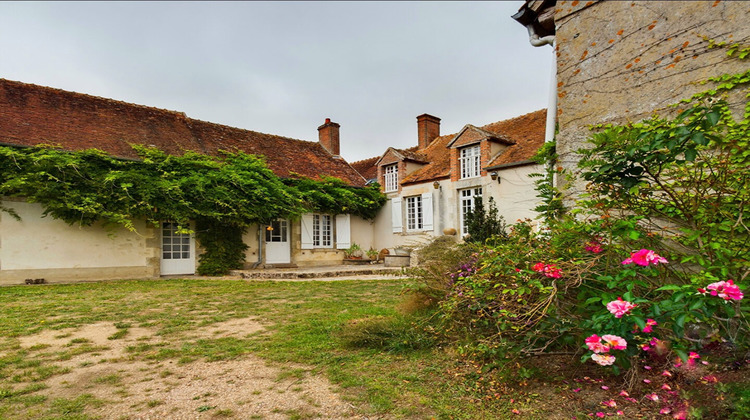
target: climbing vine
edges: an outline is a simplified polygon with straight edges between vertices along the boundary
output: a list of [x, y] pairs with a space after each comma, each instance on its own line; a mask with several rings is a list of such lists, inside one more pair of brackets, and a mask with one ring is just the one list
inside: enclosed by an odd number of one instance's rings
[[[377, 186], [362, 188], [352, 187], [335, 178], [325, 178], [319, 181], [305, 178], [281, 179], [268, 168], [262, 158], [240, 152], [224, 152], [219, 156], [209, 156], [189, 151], [181, 156], [170, 155], [157, 149], [133, 145], [140, 159], [133, 160], [118, 159], [96, 149], [69, 152], [46, 146], [26, 148], [0, 147], [0, 196], [21, 197], [30, 202], [42, 204], [45, 215], [73, 224], [87, 226], [99, 220], [109, 227], [120, 226], [133, 231], [135, 220], [144, 219], [153, 223], [163, 220], [173, 221], [187, 230], [189, 220], [197, 220], [203, 226], [197, 237], [207, 252], [201, 259], [201, 265], [233, 267], [244, 254], [241, 244], [241, 232], [252, 224], [267, 224], [276, 218], [295, 218], [305, 212], [322, 211], [335, 214], [348, 213], [371, 219], [386, 200]], [[11, 209], [0, 206], [0, 210], [18, 217]]]
[[538, 213], [540, 218], [548, 225], [561, 218], [565, 213], [565, 208], [563, 204], [561, 191], [555, 185], [555, 177], [563, 174], [562, 168], [557, 163], [558, 157], [556, 150], [556, 142], [545, 142], [539, 149], [532, 159], [538, 164], [543, 166], [543, 172], [533, 173], [529, 176], [535, 179], [534, 183], [540, 203], [533, 209]]
[[246, 227], [224, 224], [211, 219], [197, 219], [195, 232], [196, 240], [205, 247], [205, 251], [200, 255], [199, 260], [198, 274], [205, 275], [222, 275], [234, 269], [242, 269], [245, 259], [245, 253], [248, 248], [242, 238], [246, 231]]

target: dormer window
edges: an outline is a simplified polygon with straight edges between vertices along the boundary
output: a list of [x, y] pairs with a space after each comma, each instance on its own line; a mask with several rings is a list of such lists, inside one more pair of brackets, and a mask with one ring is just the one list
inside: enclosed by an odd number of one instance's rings
[[460, 167], [461, 179], [479, 177], [480, 175], [480, 148], [479, 144], [474, 146], [471, 146], [460, 149]]
[[385, 192], [393, 192], [398, 190], [398, 164], [393, 164], [391, 165], [385, 166], [383, 171], [384, 175], [384, 180]]

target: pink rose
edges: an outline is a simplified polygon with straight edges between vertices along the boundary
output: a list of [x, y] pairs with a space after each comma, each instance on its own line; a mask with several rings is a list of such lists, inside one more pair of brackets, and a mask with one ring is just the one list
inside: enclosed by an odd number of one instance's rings
[[651, 264], [656, 265], [660, 263], [668, 263], [668, 261], [651, 250], [646, 249], [642, 249], [633, 253], [632, 253], [630, 257], [626, 259], [622, 262], [623, 265], [634, 263], [640, 266], [647, 266]]
[[607, 346], [614, 350], [623, 350], [627, 348], [627, 341], [622, 338], [618, 336], [614, 335], [605, 335], [601, 338]]
[[595, 353], [605, 353], [610, 350], [607, 346], [601, 343], [601, 338], [595, 334], [585, 339], [585, 342], [590, 351], [592, 351]]
[[618, 299], [614, 301], [610, 302], [606, 305], [607, 309], [613, 314], [614, 314], [616, 318], [620, 318], [625, 315], [629, 313], [632, 309], [638, 306], [627, 301], [622, 300], [619, 296]]
[[739, 300], [743, 299], [744, 295], [737, 285], [734, 284], [733, 280], [726, 281], [722, 281], [709, 284], [706, 288], [712, 296], [717, 296], [723, 299], [728, 300]]
[[535, 264], [532, 268], [532, 270], [543, 274], [548, 277], [555, 278], [560, 278], [562, 274], [562, 270], [557, 267], [556, 265], [552, 264], [545, 264], [540, 262]]
[[591, 357], [592, 361], [593, 360], [598, 364], [602, 366], [607, 366], [611, 365], [615, 362], [616, 358], [614, 356], [607, 354], [593, 354]]
[[645, 327], [643, 328], [643, 332], [645, 333], [649, 333], [653, 331], [653, 327], [659, 324], [656, 321], [652, 319], [648, 319], [647, 318]]

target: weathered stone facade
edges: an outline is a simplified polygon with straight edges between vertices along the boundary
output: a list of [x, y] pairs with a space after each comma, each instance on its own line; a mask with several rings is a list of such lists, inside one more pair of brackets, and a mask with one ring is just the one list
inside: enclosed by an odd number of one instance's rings
[[[577, 161], [575, 151], [584, 146], [592, 124], [634, 122], [642, 120], [655, 112], [669, 111], [668, 106], [708, 88], [698, 82], [720, 74], [746, 71], [750, 63], [727, 57], [725, 49], [709, 49], [709, 40], [750, 45], [750, 5], [746, 2], [720, 1], [603, 1], [597, 2], [561, 1], [556, 4], [555, 14], [558, 86], [558, 128], [557, 141], [562, 167], [574, 172]], [[568, 187], [572, 197], [581, 191], [582, 184]]]

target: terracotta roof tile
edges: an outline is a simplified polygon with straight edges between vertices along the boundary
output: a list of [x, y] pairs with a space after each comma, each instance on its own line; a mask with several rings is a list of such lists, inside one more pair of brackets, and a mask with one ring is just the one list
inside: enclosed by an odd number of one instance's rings
[[375, 164], [380, 158], [380, 156], [376, 156], [370, 158], [358, 161], [352, 162], [351, 166], [363, 177], [368, 180], [377, 178], [377, 167]]
[[[494, 166], [504, 164], [522, 162], [530, 159], [544, 142], [544, 138], [546, 119], [546, 110], [543, 109], [514, 118], [493, 123], [478, 128], [496, 135], [497, 137], [516, 144], [508, 146], [489, 166]], [[451, 134], [438, 137], [426, 148], [420, 151], [430, 163], [412, 173], [403, 179], [402, 184], [411, 184], [431, 181], [450, 177], [450, 150], [447, 145], [455, 138], [456, 134]]]
[[509, 147], [488, 165], [488, 167], [525, 161], [531, 159], [544, 142], [546, 123], [546, 109], [542, 109], [537, 111], [506, 120], [487, 125], [483, 129], [496, 133], [505, 138], [512, 140], [515, 144]]
[[325, 175], [338, 177], [352, 185], [364, 186], [364, 179], [345, 160], [333, 156], [318, 143], [251, 131], [189, 118], [183, 113], [139, 105], [36, 85], [0, 79], [0, 142], [13, 145], [30, 146], [47, 143], [69, 150], [96, 148], [118, 157], [131, 158], [137, 157], [129, 144], [154, 146], [171, 154], [182, 154], [186, 149], [215, 156], [221, 150], [242, 152], [264, 156], [268, 165], [278, 176], [287, 177], [294, 173], [314, 178]]

